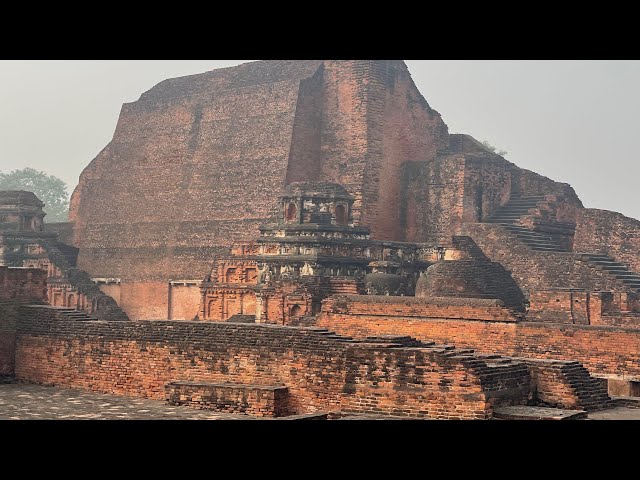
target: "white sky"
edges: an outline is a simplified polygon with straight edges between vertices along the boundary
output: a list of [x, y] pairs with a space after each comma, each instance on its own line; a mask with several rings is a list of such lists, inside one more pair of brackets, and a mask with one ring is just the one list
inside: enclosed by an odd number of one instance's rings
[[[431, 106], [440, 112], [451, 133], [466, 133], [508, 151], [506, 158], [520, 166], [572, 185], [587, 207], [613, 210], [640, 219], [640, 205], [636, 188], [640, 175], [640, 163], [636, 158], [635, 140], [640, 137], [640, 61], [411, 61], [407, 62], [415, 82]], [[238, 64], [245, 61], [0, 61], [0, 172], [29, 166], [58, 176], [68, 183], [71, 193], [82, 170], [112, 138], [122, 103], [134, 101], [144, 92], [162, 80]]]

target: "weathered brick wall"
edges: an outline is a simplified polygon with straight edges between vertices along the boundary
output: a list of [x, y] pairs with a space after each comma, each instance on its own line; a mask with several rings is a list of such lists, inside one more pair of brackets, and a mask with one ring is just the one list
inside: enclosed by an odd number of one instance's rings
[[628, 265], [630, 269], [636, 272], [640, 272], [640, 221], [615, 212], [596, 209], [586, 209], [579, 211], [574, 243], [574, 251], [583, 252], [606, 254], [620, 262]]
[[526, 403], [529, 395], [530, 377], [525, 364], [509, 361], [493, 364], [467, 352], [458, 352], [453, 347], [433, 345], [404, 347], [402, 343], [351, 343], [348, 339], [315, 329], [223, 323], [152, 321], [128, 322], [71, 322], [52, 319], [51, 309], [23, 307], [19, 322], [16, 349], [16, 377], [20, 380], [143, 397], [163, 399], [165, 384], [176, 381], [211, 383], [238, 383], [256, 385], [285, 385], [289, 391], [289, 408], [294, 413], [334, 410], [434, 418], [486, 418], [491, 416], [493, 405]]
[[614, 313], [607, 313], [600, 316], [596, 321], [592, 321], [592, 324], [607, 326], [615, 326], [639, 329], [640, 327], [640, 313], [634, 312], [618, 312]]
[[119, 306], [126, 312], [130, 319], [144, 318], [155, 319], [167, 319], [169, 307], [168, 303], [169, 289], [168, 279], [165, 281], [137, 281], [133, 280], [125, 281], [123, 280], [120, 286], [120, 301]]
[[15, 333], [18, 305], [16, 302], [0, 302], [0, 376], [13, 375], [14, 371], [15, 349]]
[[500, 263], [509, 271], [527, 298], [532, 290], [542, 290], [552, 288], [567, 288], [582, 289], [594, 291], [615, 291], [621, 288], [616, 282], [614, 278], [592, 268], [577, 260], [572, 253], [533, 251], [514, 236], [498, 225], [487, 223], [469, 224], [462, 225], [461, 234], [471, 237], [482, 250], [492, 261]]
[[498, 208], [509, 200], [512, 188], [511, 181], [511, 172], [513, 165], [497, 155], [481, 154], [465, 154], [464, 196], [463, 201], [463, 212], [462, 221], [467, 222], [475, 222], [484, 220]]
[[26, 303], [37, 303], [46, 301], [46, 284], [47, 272], [36, 268], [13, 268], [0, 266], [0, 376], [14, 374], [15, 338], [17, 314], [19, 306]]
[[198, 314], [200, 308], [201, 296], [200, 286], [194, 283], [189, 285], [175, 284], [170, 286], [169, 295], [169, 312], [168, 319], [173, 320], [193, 320]]
[[321, 164], [322, 152], [323, 107], [324, 101], [325, 66], [321, 65], [313, 76], [300, 82], [295, 118], [286, 176], [286, 183], [307, 181], [321, 178], [322, 162]]
[[541, 321], [556, 323], [585, 324], [600, 324], [603, 313], [612, 308], [614, 295], [608, 292], [596, 292], [563, 290], [558, 289], [554, 290], [532, 291], [530, 295], [530, 307], [528, 311], [528, 317]]
[[400, 225], [406, 232], [406, 241], [434, 243], [436, 245], [449, 245], [454, 234], [462, 223], [464, 190], [465, 161], [463, 155], [453, 155], [444, 157], [439, 156], [430, 163], [416, 162], [407, 162], [403, 165], [401, 181], [401, 189], [400, 210], [398, 214]]
[[581, 362], [594, 375], [608, 375], [640, 378], [640, 328], [577, 325], [524, 321], [506, 321], [498, 316], [494, 319], [489, 318], [492, 312], [484, 310], [484, 314], [465, 306], [447, 311], [431, 311], [429, 304], [413, 306], [401, 298], [388, 297], [385, 303], [370, 300], [365, 297], [332, 297], [324, 301], [322, 312], [318, 317], [317, 326], [331, 329], [339, 334], [362, 338], [373, 335], [410, 335], [421, 340], [450, 343], [460, 347], [473, 348], [479, 352], [492, 353], [517, 357], [546, 358]]
[[47, 272], [37, 268], [13, 268], [4, 266], [0, 266], [0, 301], [12, 301], [24, 303], [32, 302], [45, 301], [47, 295], [46, 284]]

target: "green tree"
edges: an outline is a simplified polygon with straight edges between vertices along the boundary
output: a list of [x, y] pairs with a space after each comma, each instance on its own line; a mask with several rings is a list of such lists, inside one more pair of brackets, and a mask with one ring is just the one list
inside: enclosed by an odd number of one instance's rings
[[508, 152], [504, 150], [499, 150], [488, 142], [489, 141], [482, 141], [481, 143], [491, 152], [501, 156], [506, 156]]
[[23, 169], [11, 171], [10, 173], [4, 173], [0, 172], [0, 190], [23, 190], [32, 192], [45, 204], [44, 211], [48, 214], [45, 218], [45, 222], [68, 222], [69, 197], [66, 183], [59, 178], [42, 171], [27, 167]]

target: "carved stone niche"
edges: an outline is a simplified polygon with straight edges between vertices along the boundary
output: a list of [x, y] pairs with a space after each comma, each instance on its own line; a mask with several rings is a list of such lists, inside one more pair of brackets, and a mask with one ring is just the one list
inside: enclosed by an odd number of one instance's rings
[[354, 198], [339, 184], [327, 182], [296, 182], [287, 186], [281, 199], [282, 211], [282, 223], [291, 224], [348, 225], [353, 224], [353, 216], [352, 209]]

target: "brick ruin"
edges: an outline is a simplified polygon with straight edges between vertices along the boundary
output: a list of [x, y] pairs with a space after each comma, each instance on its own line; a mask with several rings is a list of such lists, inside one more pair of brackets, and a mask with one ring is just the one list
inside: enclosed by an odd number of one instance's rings
[[108, 320], [129, 320], [117, 304], [115, 300], [103, 292], [85, 272], [76, 268], [78, 249], [58, 239], [58, 233], [45, 228], [43, 204], [33, 193], [24, 191], [0, 191], [0, 266], [35, 268], [47, 271], [47, 293], [44, 298], [52, 305], [86, 312], [94, 318]]
[[320, 328], [216, 322], [136, 321], [132, 322], [70, 321], [60, 311], [48, 306], [24, 306], [20, 310], [15, 355], [15, 375], [19, 380], [167, 400], [174, 404], [268, 417], [325, 412], [416, 418], [465, 419], [489, 419], [506, 406], [533, 404], [583, 410], [603, 409], [610, 402], [605, 389], [577, 362], [547, 361], [532, 362], [495, 355], [485, 355], [447, 345], [419, 341], [407, 336], [380, 336], [355, 340]]
[[434, 252], [424, 245], [398, 242], [371, 240], [368, 227], [354, 226], [353, 213], [354, 198], [340, 185], [326, 182], [295, 182], [287, 186], [280, 202], [280, 216], [277, 222], [261, 226], [258, 239], [235, 242], [229, 255], [215, 257], [211, 272], [201, 285], [200, 319], [222, 321], [242, 319], [253, 322], [289, 325], [315, 321], [313, 317], [319, 313], [322, 300], [334, 294], [383, 293], [397, 295], [412, 295], [421, 270], [430, 265], [425, 259]]
[[403, 61], [262, 61], [164, 81], [123, 107], [113, 139], [85, 169], [72, 196], [69, 223], [46, 224], [40, 201], [28, 192], [0, 192], [0, 265], [46, 270], [46, 295], [12, 308], [3, 355], [20, 380], [166, 399], [172, 403], [263, 416], [286, 416], [331, 411], [426, 418], [493, 418], [503, 407], [528, 404], [586, 410], [607, 405], [606, 383], [612, 395], [640, 395], [640, 222], [613, 212], [585, 208], [572, 187], [520, 168], [489, 150], [467, 134], [449, 134], [446, 124], [419, 93]]

